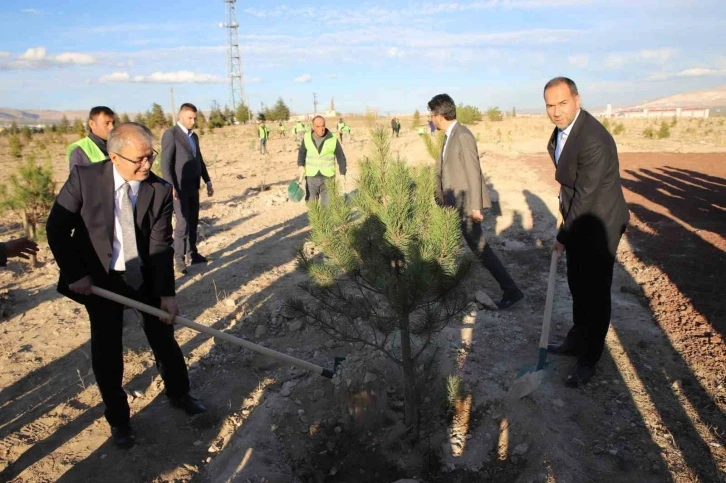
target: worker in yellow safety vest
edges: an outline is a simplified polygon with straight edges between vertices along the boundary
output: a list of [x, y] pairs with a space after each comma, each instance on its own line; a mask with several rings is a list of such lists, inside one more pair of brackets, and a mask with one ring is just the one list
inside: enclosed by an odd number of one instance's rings
[[260, 154], [266, 154], [266, 149], [267, 141], [269, 138], [269, 129], [266, 125], [264, 120], [261, 120], [258, 128], [258, 132], [260, 140]]
[[115, 124], [115, 112], [106, 106], [98, 106], [92, 108], [89, 113], [88, 121], [89, 135], [69, 145], [66, 154], [70, 170], [77, 165], [87, 165], [108, 159], [108, 155], [106, 144], [109, 134]]
[[336, 170], [336, 160], [340, 174], [344, 179], [345, 185], [346, 165], [346, 159], [341, 145], [333, 134], [326, 128], [325, 119], [321, 116], [316, 116], [313, 120], [312, 132], [306, 133], [300, 146], [298, 156], [298, 174], [300, 179], [306, 177], [306, 201], [314, 201], [319, 200], [326, 206], [328, 202], [328, 195], [326, 182], [335, 178]]
[[293, 134], [295, 135], [296, 141], [301, 142], [303, 138], [305, 131], [305, 127], [301, 121], [298, 121], [293, 128]]

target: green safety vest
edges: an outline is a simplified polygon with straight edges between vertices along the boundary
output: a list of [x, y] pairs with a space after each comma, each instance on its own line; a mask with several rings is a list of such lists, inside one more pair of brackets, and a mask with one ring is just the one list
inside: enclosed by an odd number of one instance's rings
[[312, 128], [311, 125], [305, 125], [305, 127], [304, 128], [306, 133], [308, 133], [312, 132]]
[[266, 139], [269, 137], [268, 134], [269, 130], [268, 130], [267, 126], [260, 126], [258, 129], [260, 139]]
[[344, 122], [342, 123], [338, 123], [337, 125], [337, 129], [338, 131], [342, 131], [345, 126], [346, 126]]
[[307, 177], [315, 176], [319, 173], [327, 177], [331, 177], [335, 176], [335, 151], [337, 147], [337, 138], [332, 136], [324, 140], [319, 154], [312, 137], [312, 133], [306, 133], [303, 140], [307, 153], [305, 163], [305, 173]]
[[299, 132], [303, 132], [305, 129], [305, 128], [301, 122], [298, 122], [294, 127], [294, 129], [293, 129], [295, 133]]
[[280, 125], [279, 128], [280, 131], [283, 132], [287, 129], [286, 128], [284, 125]]
[[93, 163], [103, 161], [108, 158], [95, 143], [89, 137], [85, 137], [69, 145], [67, 149], [67, 162], [70, 162], [70, 158], [72, 153], [76, 148], [80, 147], [86, 155], [92, 164]]
[[347, 132], [350, 133], [351, 131], [351, 127], [349, 125], [345, 124], [341, 127], [341, 131], [343, 132]]
[[425, 128], [423, 127], [419, 127], [418, 130], [418, 134], [425, 134]]

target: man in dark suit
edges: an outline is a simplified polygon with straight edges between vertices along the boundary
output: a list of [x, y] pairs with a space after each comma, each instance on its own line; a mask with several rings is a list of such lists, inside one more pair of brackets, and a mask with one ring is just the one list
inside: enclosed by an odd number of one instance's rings
[[183, 354], [174, 337], [172, 322], [178, 310], [175, 294], [171, 221], [172, 213], [172, 188], [150, 171], [157, 154], [152, 149], [153, 136], [147, 128], [135, 123], [124, 123], [113, 130], [108, 138], [109, 161], [74, 167], [52, 207], [47, 223], [48, 243], [60, 269], [58, 291], [85, 306], [90, 319], [92, 366], [105, 407], [105, 417], [111, 426], [114, 442], [123, 448], [134, 445], [134, 436], [129, 424], [130, 410], [122, 385], [123, 371], [122, 326], [123, 306], [91, 294], [92, 284], [160, 308], [171, 314], [166, 321], [144, 313], [143, 326], [171, 403], [191, 414], [201, 413], [206, 409], [189, 394], [189, 380]]
[[208, 196], [212, 196], [214, 191], [201, 151], [197, 134], [193, 132], [197, 117], [197, 109], [193, 104], [185, 103], [180, 108], [178, 124], [165, 131], [162, 137], [161, 163], [163, 177], [173, 188], [173, 200], [176, 223], [174, 231], [175, 271], [180, 274], [187, 274], [186, 268], [188, 264], [206, 263], [207, 259], [198, 253], [196, 245], [199, 210], [199, 199], [200, 177], [206, 184]]
[[456, 107], [452, 98], [446, 94], [440, 94], [431, 99], [428, 105], [432, 121], [438, 130], [446, 131], [443, 148], [436, 166], [436, 200], [440, 205], [458, 208], [461, 218], [461, 225], [464, 238], [474, 254], [500, 285], [504, 295], [498, 305], [500, 309], [508, 309], [525, 297], [486, 240], [481, 223], [484, 219], [483, 209], [488, 209], [492, 206], [480, 165], [476, 140], [470, 130], [456, 121]]
[[549, 348], [552, 353], [577, 357], [577, 362], [566, 380], [567, 387], [577, 387], [588, 382], [595, 373], [595, 366], [603, 352], [611, 314], [611, 288], [617, 247], [629, 221], [629, 213], [621, 187], [617, 147], [611, 135], [593, 116], [580, 108], [580, 98], [575, 83], [568, 78], [558, 77], [548, 82], [544, 89], [544, 97], [549, 118], [556, 125], [548, 144], [548, 150], [556, 168], [555, 178], [560, 184], [560, 209], [563, 219], [552, 249], [560, 255], [566, 253], [568, 282], [573, 300], [573, 325], [562, 345], [551, 344]]

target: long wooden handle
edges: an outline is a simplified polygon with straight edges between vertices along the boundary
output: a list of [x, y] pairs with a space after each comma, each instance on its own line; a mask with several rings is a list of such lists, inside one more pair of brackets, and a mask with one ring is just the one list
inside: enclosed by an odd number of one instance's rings
[[545, 308], [543, 318], [543, 323], [541, 337], [539, 345], [540, 349], [546, 349], [549, 341], [549, 333], [553, 304], [556, 273], [557, 270], [558, 256], [557, 252], [553, 251], [551, 257], [551, 261], [549, 274]]
[[[259, 345], [218, 330], [199, 324], [183, 317], [177, 315], [174, 320], [175, 323], [198, 331], [258, 353], [290, 364], [314, 373], [328, 377], [332, 377], [332, 371], [323, 368], [314, 364]], [[168, 317], [169, 314], [159, 309], [95, 286], [91, 286], [92, 293], [98, 296], [158, 317]]]

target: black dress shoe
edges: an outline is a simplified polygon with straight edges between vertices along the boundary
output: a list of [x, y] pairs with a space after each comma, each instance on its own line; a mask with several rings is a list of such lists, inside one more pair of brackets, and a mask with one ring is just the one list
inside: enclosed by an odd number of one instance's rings
[[595, 366], [588, 366], [578, 362], [573, 368], [565, 381], [565, 386], [572, 388], [576, 388], [587, 383], [596, 372]]
[[568, 356], [573, 357], [577, 357], [580, 355], [580, 351], [576, 347], [575, 345], [568, 340], [566, 340], [560, 344], [548, 344], [547, 349], [549, 353], [556, 355]]
[[176, 274], [182, 276], [182, 275], [186, 275], [188, 273], [187, 270], [186, 265], [182, 262], [175, 262], [174, 265], [174, 270]]
[[172, 406], [182, 409], [189, 415], [195, 415], [200, 414], [206, 412], [206, 408], [202, 405], [200, 401], [188, 394], [187, 394], [179, 398], [170, 398], [170, 402]]
[[196, 253], [193, 253], [188, 257], [190, 266], [191, 265], [196, 264], [207, 263], [208, 259], [200, 254], [195, 252]]
[[126, 449], [132, 447], [135, 443], [135, 437], [130, 425], [126, 424], [126, 425], [114, 427], [111, 428], [112, 436], [113, 441], [116, 446]]
[[524, 294], [521, 290], [517, 289], [516, 291], [505, 293], [501, 301], [497, 304], [500, 310], [504, 310], [510, 308], [517, 303], [524, 299]]

